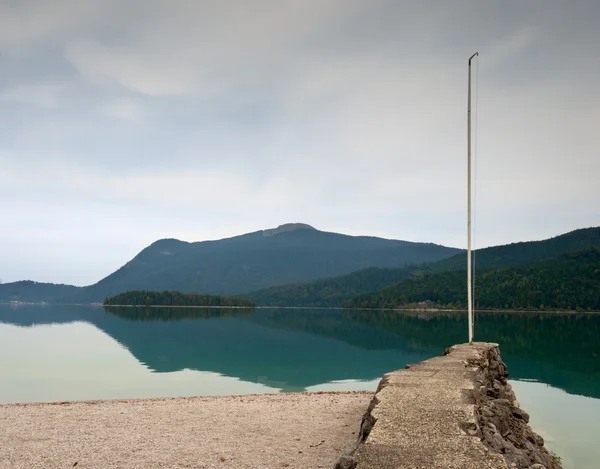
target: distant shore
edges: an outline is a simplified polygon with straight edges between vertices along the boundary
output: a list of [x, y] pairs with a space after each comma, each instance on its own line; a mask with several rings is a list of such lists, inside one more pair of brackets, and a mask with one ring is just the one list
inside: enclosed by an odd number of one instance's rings
[[149, 308], [163, 308], [161, 309], [170, 308], [179, 308], [202, 309], [243, 309], [245, 310], [254, 309], [257, 307], [251, 306], [204, 306], [182, 305], [112, 305], [108, 305], [92, 303], [91, 305], [96, 306], [102, 306], [108, 308], [140, 308], [144, 309]]
[[[333, 307], [305, 306], [268, 306], [260, 305], [251, 307], [245, 306], [199, 306], [177, 305], [105, 305], [101, 302], [81, 303], [54, 303], [40, 302], [0, 301], [0, 305], [16, 305], [63, 306], [81, 306], [104, 307], [133, 308], [184, 308], [207, 309], [277, 309], [300, 310], [327, 310], [386, 311], [428, 313], [435, 313], [440, 312], [453, 313], [466, 312], [466, 309], [436, 308], [355, 308]], [[600, 310], [580, 310], [546, 309], [542, 310], [528, 309], [512, 309], [476, 309], [475, 313], [540, 313], [544, 314], [548, 313], [567, 314], [599, 314]]]

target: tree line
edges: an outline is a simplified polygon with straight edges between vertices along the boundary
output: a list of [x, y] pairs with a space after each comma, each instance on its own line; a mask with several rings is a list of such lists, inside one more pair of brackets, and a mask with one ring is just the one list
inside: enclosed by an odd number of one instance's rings
[[194, 294], [190, 294], [173, 291], [158, 291], [141, 290], [137, 291], [131, 291], [105, 298], [104, 305], [133, 306], [184, 306], [239, 307], [254, 307], [255, 303], [251, 300], [242, 298], [212, 295]]
[[163, 306], [153, 307], [137, 308], [113, 306], [104, 306], [104, 311], [129, 320], [136, 321], [172, 321], [196, 319], [213, 319], [230, 317], [233, 318], [251, 314], [255, 309], [242, 307], [234, 308], [217, 308], [187, 308]]

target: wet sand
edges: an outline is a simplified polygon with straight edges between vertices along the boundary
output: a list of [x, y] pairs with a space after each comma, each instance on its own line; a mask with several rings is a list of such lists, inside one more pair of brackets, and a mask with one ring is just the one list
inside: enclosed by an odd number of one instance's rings
[[100, 469], [121, 468], [238, 468], [242, 469], [283, 468], [301, 469], [332, 468], [340, 454], [354, 446], [362, 417], [374, 393], [364, 392], [297, 393], [158, 399], [122, 400], [64, 403], [0, 405], [0, 468], [96, 468]]

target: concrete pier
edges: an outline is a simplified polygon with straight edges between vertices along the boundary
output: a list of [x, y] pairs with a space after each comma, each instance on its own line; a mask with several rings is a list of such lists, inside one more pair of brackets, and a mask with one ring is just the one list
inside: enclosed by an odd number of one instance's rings
[[521, 409], [506, 379], [508, 375], [506, 368], [500, 357], [497, 344], [477, 343], [453, 346], [445, 354], [385, 375], [362, 421], [358, 445], [352, 452], [342, 456], [335, 469], [414, 469], [418, 468], [463, 469], [505, 469], [509, 468], [530, 469], [556, 469], [561, 467], [544, 447], [543, 439], [532, 432], [528, 425], [529, 416]]

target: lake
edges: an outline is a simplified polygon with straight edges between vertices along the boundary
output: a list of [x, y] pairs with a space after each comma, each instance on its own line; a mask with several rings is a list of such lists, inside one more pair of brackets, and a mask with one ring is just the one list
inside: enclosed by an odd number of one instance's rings
[[[466, 341], [466, 313], [406, 313], [365, 311], [269, 309], [243, 310], [136, 308], [104, 309], [100, 307], [0, 305], [0, 403], [280, 392], [335, 390], [374, 390], [383, 374], [442, 353], [447, 346]], [[532, 427], [546, 439], [547, 446], [561, 456], [565, 469], [597, 469], [600, 453], [600, 314], [512, 313], [477, 314], [475, 328], [476, 340], [498, 342], [511, 376], [511, 383], [523, 408], [530, 414]]]

